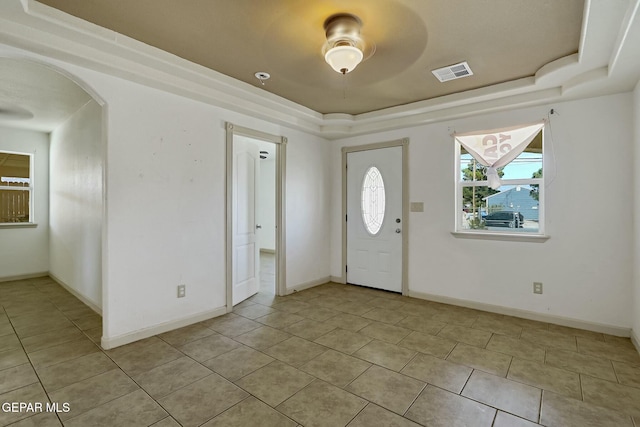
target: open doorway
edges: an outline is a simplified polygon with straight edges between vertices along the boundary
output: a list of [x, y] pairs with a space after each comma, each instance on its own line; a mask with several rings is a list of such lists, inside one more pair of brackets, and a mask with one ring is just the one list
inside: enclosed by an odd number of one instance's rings
[[283, 295], [285, 291], [284, 222], [284, 173], [286, 138], [244, 128], [227, 123], [227, 310], [231, 311], [233, 307], [258, 292], [274, 295]]
[[259, 251], [259, 283], [258, 292], [273, 295], [277, 294], [276, 289], [276, 274], [277, 270], [276, 259], [276, 165], [276, 144], [258, 140], [259, 156], [259, 183], [256, 196], [257, 243]]
[[[30, 193], [28, 199], [29, 215], [6, 219], [0, 218], [0, 222], [12, 221], [0, 226], [12, 229], [0, 239], [0, 253], [13, 252], [14, 258], [2, 257], [0, 269], [3, 275], [18, 278], [49, 276], [97, 313], [107, 315], [104, 305], [103, 267], [104, 229], [105, 218], [104, 157], [106, 142], [106, 104], [93, 90], [76, 77], [47, 63], [22, 58], [0, 57], [0, 77], [6, 89], [0, 104], [0, 152], [16, 152], [29, 156], [31, 164], [27, 179], [18, 171], [7, 171], [10, 177], [23, 177], [26, 181], [18, 183]], [[0, 212], [2, 207], [6, 200], [0, 200]], [[103, 333], [95, 330], [96, 337]]]

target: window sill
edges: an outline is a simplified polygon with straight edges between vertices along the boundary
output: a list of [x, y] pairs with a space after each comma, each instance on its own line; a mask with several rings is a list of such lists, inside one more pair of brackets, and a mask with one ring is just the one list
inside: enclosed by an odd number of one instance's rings
[[35, 228], [39, 225], [36, 223], [0, 223], [0, 228]]
[[457, 238], [505, 241], [517, 241], [528, 242], [543, 243], [551, 237], [547, 235], [531, 235], [511, 233], [499, 233], [477, 232], [451, 232], [452, 235]]

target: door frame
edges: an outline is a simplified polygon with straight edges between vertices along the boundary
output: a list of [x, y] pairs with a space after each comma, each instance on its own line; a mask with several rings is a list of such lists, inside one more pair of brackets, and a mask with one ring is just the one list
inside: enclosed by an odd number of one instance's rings
[[355, 152], [365, 151], [402, 146], [402, 221], [403, 225], [402, 229], [406, 231], [402, 233], [402, 295], [408, 295], [408, 260], [409, 202], [409, 176], [408, 171], [409, 161], [408, 156], [409, 138], [403, 138], [398, 140], [347, 147], [342, 147], [342, 219], [342, 283], [347, 283], [347, 206], [347, 154]]
[[233, 189], [233, 152], [234, 136], [238, 135], [268, 142], [275, 144], [276, 150], [275, 154], [276, 184], [276, 236], [275, 240], [276, 274], [276, 294], [281, 296], [286, 294], [286, 266], [285, 247], [286, 241], [285, 218], [285, 175], [287, 138], [236, 125], [227, 121], [225, 125], [226, 133], [226, 211], [225, 215], [226, 227], [226, 306], [227, 312], [231, 312], [233, 308], [232, 298], [233, 286], [233, 235], [232, 231], [233, 211], [232, 193]]

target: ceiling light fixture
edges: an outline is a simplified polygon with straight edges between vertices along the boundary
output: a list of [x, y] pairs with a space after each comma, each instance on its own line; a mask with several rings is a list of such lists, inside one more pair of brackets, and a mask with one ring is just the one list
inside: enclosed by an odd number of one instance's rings
[[327, 41], [323, 47], [323, 52], [325, 60], [336, 72], [346, 74], [352, 71], [365, 59], [372, 55], [375, 50], [375, 44], [365, 42], [360, 33], [362, 22], [356, 15], [342, 13], [330, 16], [325, 22], [324, 27]]

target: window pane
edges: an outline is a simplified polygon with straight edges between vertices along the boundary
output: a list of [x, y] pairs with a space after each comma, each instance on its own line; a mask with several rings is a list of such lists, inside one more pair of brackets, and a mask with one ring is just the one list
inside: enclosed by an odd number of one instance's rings
[[486, 186], [471, 187], [464, 185], [462, 190], [463, 204], [463, 213], [460, 225], [462, 229], [479, 229], [493, 231], [526, 232], [539, 233], [539, 214], [538, 185], [533, 184], [529, 185], [518, 185], [502, 186], [498, 192]]
[[[536, 137], [529, 143], [527, 147], [518, 157], [502, 168], [498, 168], [499, 177], [504, 180], [513, 179], [522, 179], [541, 178], [543, 165], [542, 144], [542, 131], [540, 131]], [[461, 147], [460, 166], [461, 173], [460, 180], [465, 181], [479, 181], [486, 180], [486, 168], [475, 160], [463, 147]]]
[[30, 156], [21, 154], [10, 153], [4, 152], [0, 152], [0, 186], [11, 186], [28, 187], [30, 182]]
[[[29, 189], [31, 184], [30, 171], [30, 155], [4, 152], [0, 152], [0, 223], [29, 222], [30, 193]], [[25, 190], [13, 189], [22, 186]], [[6, 189], [8, 186], [12, 190]]]
[[460, 173], [461, 171], [460, 180], [463, 181], [478, 181], [483, 180], [483, 175], [485, 180], [487, 176], [483, 173], [484, 167], [479, 163], [468, 153], [461, 146], [460, 167]]
[[542, 153], [533, 153], [525, 151], [502, 169], [504, 173], [501, 179], [521, 179], [542, 178]]
[[0, 189], [0, 223], [29, 222], [29, 205], [30, 191], [26, 190], [4, 190]]
[[365, 172], [362, 187], [361, 210], [364, 225], [368, 232], [373, 235], [377, 234], [380, 230], [384, 221], [385, 211], [385, 192], [384, 183], [380, 172], [374, 165]]

